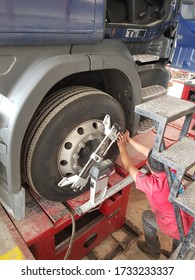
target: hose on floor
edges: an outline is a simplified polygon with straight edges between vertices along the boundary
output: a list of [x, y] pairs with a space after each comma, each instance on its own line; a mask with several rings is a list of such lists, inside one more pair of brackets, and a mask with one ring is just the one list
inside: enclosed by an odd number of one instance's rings
[[65, 202], [63, 202], [63, 203], [67, 209], [70, 213], [72, 222], [72, 231], [69, 244], [67, 251], [65, 255], [64, 260], [67, 260], [71, 252], [71, 251], [73, 244], [75, 233], [76, 229], [76, 225], [74, 217], [74, 212], [72, 208]]

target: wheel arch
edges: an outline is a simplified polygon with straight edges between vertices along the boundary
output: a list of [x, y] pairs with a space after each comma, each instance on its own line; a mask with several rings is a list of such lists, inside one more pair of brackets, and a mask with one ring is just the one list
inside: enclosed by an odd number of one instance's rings
[[[17, 91], [21, 91], [15, 102], [15, 108], [17, 108], [11, 118], [10, 125], [8, 128], [9, 139], [7, 145], [9, 147], [6, 160], [7, 178], [8, 192], [18, 192], [21, 187], [21, 174], [20, 170], [21, 150], [23, 139], [28, 126], [35, 111], [44, 97], [56, 83], [69, 76], [72, 74], [80, 72], [97, 71], [101, 71], [105, 68], [104, 78], [110, 78], [115, 71], [115, 78], [118, 73], [122, 73], [113, 87], [111, 82], [105, 84], [106, 92], [112, 95], [118, 94], [118, 99], [120, 103], [126, 103], [120, 99], [120, 94], [117, 93], [124, 81], [123, 91], [122, 95], [128, 95], [128, 93], [132, 91], [132, 95], [130, 97], [133, 106], [141, 102], [141, 86], [139, 78], [134, 68], [134, 64], [129, 56], [126, 52], [122, 52], [121, 47], [115, 50], [115, 54], [109, 51], [99, 54], [99, 48], [92, 51], [97, 54], [92, 55], [90, 50], [91, 45], [85, 54], [77, 53], [73, 55], [54, 57], [43, 62], [32, 72], [32, 79], [25, 82], [24, 80], [17, 85]], [[104, 49], [104, 43], [101, 48]], [[138, 122], [138, 119], [133, 121]], [[111, 46], [114, 43], [110, 43]]]
[[17, 84], [11, 98], [14, 100], [14, 109], [9, 117], [9, 125], [7, 129], [7, 134], [5, 138], [7, 147], [7, 159], [5, 159], [7, 188], [9, 193], [18, 192], [21, 188], [21, 174], [20, 170], [21, 148], [25, 133], [34, 113], [44, 97], [56, 82], [73, 73], [78, 72], [78, 62], [79, 64], [79, 71], [89, 71], [89, 58], [85, 55], [80, 55], [72, 57], [71, 55], [64, 55], [66, 56], [53, 57], [43, 62], [34, 69], [31, 73], [32, 79], [29, 81], [29, 75], [24, 76]]

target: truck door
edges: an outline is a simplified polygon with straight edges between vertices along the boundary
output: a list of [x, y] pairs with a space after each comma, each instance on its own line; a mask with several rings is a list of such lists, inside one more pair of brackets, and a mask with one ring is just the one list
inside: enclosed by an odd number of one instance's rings
[[195, 73], [195, 0], [186, 1], [182, 0], [181, 3], [178, 26], [176, 47], [171, 65], [173, 68], [182, 69], [186, 70], [190, 72]]
[[41, 44], [75, 43], [88, 42], [92, 43], [103, 38], [104, 20], [104, 1], [89, 0], [32, 0], [34, 1], [19, 0], [15, 1], [11, 0], [0, 0], [0, 45], [16, 45], [17, 43], [22, 44]]

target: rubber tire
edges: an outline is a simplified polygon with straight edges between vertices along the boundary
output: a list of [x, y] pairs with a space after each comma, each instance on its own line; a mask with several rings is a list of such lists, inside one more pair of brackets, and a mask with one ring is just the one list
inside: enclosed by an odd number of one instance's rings
[[[69, 185], [62, 188], [58, 187], [58, 183], [62, 178], [62, 177], [57, 168], [57, 157], [60, 148], [65, 138], [76, 125], [91, 119], [96, 119], [103, 120], [106, 114], [110, 115], [112, 123], [117, 122], [124, 131], [125, 127], [125, 118], [124, 113], [119, 103], [114, 98], [103, 92], [92, 88], [84, 87], [71, 87], [52, 95], [52, 97], [43, 102], [36, 113], [26, 137], [24, 144], [26, 152], [26, 156], [24, 158], [24, 171], [28, 184], [41, 196], [53, 201], [66, 201], [76, 197], [87, 190], [85, 188], [81, 191], [74, 192]], [[115, 144], [110, 152], [112, 161], [115, 161], [118, 155], [118, 149]]]

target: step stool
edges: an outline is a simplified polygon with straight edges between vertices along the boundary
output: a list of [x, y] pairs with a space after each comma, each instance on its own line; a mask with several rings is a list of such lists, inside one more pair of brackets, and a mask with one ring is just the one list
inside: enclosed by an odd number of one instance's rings
[[[152, 100], [136, 106], [135, 108], [135, 112], [148, 118], [154, 120], [156, 129], [156, 137], [152, 154], [154, 158], [164, 164], [170, 188], [169, 200], [174, 206], [177, 223], [180, 235], [180, 239], [182, 244], [178, 253], [176, 259], [184, 259], [190, 249], [195, 252], [195, 246], [193, 242], [195, 235], [195, 222], [193, 222], [192, 226], [187, 236], [184, 233], [180, 212], [181, 209], [190, 215], [195, 219], [195, 183], [193, 180], [184, 193], [179, 195], [179, 189], [184, 176], [187, 171], [195, 165], [195, 141], [192, 139], [186, 136], [195, 110], [195, 104], [191, 102], [167, 95], [156, 99]], [[186, 118], [185, 119], [177, 142], [166, 149], [164, 142], [164, 135], [167, 124], [181, 118], [182, 117]], [[171, 168], [177, 172], [175, 178], [173, 181], [171, 174]]]

